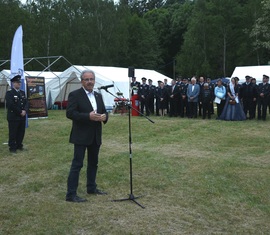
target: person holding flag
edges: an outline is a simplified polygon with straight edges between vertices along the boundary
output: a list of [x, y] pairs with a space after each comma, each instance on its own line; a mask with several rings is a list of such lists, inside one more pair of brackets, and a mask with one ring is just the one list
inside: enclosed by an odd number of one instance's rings
[[26, 120], [28, 108], [28, 102], [24, 91], [20, 89], [21, 85], [21, 77], [20, 75], [16, 75], [10, 80], [13, 88], [11, 90], [7, 91], [5, 99], [6, 99], [7, 111], [7, 116], [9, 132], [9, 139], [8, 143], [9, 145], [9, 149], [11, 153], [16, 153], [18, 149], [19, 150], [23, 150], [23, 144], [22, 144], [24, 137], [25, 134]]

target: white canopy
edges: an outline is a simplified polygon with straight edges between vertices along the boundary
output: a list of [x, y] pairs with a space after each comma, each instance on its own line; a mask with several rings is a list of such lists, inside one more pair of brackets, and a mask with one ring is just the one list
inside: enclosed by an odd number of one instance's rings
[[263, 75], [265, 74], [269, 76], [270, 76], [270, 65], [265, 65], [261, 66], [246, 66], [236, 67], [231, 77], [238, 77], [240, 82], [242, 83], [246, 81], [244, 77], [248, 75], [254, 78], [256, 78], [257, 82], [261, 82], [262, 80]]

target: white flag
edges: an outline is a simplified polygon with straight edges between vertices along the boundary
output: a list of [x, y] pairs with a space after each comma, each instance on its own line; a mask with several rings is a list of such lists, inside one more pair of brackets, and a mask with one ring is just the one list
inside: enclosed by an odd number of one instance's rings
[[21, 77], [21, 90], [25, 91], [25, 85], [24, 70], [23, 51], [23, 32], [21, 24], [16, 31], [14, 36], [13, 41], [11, 53], [11, 65], [10, 63], [11, 69], [10, 67], [11, 73], [10, 78], [14, 77], [16, 75], [20, 75]]
[[[21, 85], [20, 89], [26, 92], [25, 86], [24, 69], [23, 50], [23, 34], [22, 25], [20, 25], [16, 31], [13, 40], [11, 54], [11, 58], [10, 69], [11, 73], [10, 78], [12, 78], [16, 75], [20, 75], [21, 77]], [[28, 118], [26, 115], [26, 127], [28, 127]]]

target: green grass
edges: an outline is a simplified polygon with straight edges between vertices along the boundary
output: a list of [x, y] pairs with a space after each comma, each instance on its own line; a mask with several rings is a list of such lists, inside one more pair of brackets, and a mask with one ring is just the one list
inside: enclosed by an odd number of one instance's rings
[[55, 110], [49, 111], [49, 119], [30, 120], [24, 143], [28, 151], [21, 152], [14, 156], [10, 154], [6, 145], [8, 133], [4, 109], [0, 109], [0, 222], [0, 234], [159, 234], [270, 234], [270, 122], [247, 121], [243, 122], [230, 122], [211, 120], [152, 117], [154, 124], [141, 117], [132, 117], [133, 183], [133, 192], [135, 196], [144, 195], [137, 201], [147, 208], [143, 209], [130, 201], [122, 202], [111, 202], [112, 199], [126, 198], [130, 192], [129, 179], [128, 116], [111, 115], [108, 123], [103, 126], [103, 144], [101, 148], [97, 181], [99, 188], [108, 192], [107, 196], [90, 196], [85, 193], [86, 176], [85, 167], [82, 169], [78, 194], [88, 199], [88, 203], [76, 204], [65, 202], [66, 183], [73, 152], [73, 145], [68, 143], [71, 123], [65, 116], [65, 111]]

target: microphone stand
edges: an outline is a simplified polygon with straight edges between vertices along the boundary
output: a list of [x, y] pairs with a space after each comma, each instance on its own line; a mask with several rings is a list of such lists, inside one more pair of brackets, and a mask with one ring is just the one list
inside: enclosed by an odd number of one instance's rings
[[[132, 147], [131, 128], [131, 109], [135, 110], [136, 111], [142, 116], [149, 120], [152, 124], [153, 123], [155, 122], [149, 118], [136, 109], [131, 106], [129, 100], [125, 101], [120, 101], [123, 102], [128, 108], [129, 132], [129, 147], [130, 165], [130, 193], [128, 198], [119, 199], [111, 200], [115, 202], [120, 201], [131, 201], [135, 203], [142, 208], [144, 209], [146, 208], [135, 200], [143, 196], [134, 196], [133, 191], [133, 184], [132, 165]], [[118, 97], [106, 89], [108, 88], [104, 88], [105, 91], [111, 95], [116, 98], [120, 98]]]

